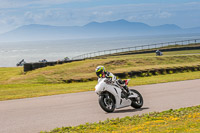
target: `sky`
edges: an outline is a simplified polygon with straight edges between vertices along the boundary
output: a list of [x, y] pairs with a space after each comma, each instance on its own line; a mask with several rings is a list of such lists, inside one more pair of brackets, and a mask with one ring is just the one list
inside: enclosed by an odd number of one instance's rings
[[0, 0], [0, 33], [3, 33], [24, 25], [35, 24], [49, 25], [60, 26], [82, 26], [86, 24], [94, 21], [98, 22], [113, 21], [121, 19], [124, 19], [131, 22], [142, 22], [149, 25], [153, 26], [165, 24], [175, 24], [183, 28], [200, 27], [200, 0]]

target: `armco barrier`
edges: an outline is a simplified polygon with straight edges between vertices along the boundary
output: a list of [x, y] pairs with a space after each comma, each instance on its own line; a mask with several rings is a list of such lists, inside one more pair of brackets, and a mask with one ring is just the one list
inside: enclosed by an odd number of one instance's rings
[[[191, 40], [187, 40], [171, 42], [162, 43], [147, 45], [131, 47], [124, 48], [118, 49], [114, 49], [101, 51], [90, 53], [85, 54], [77, 56], [72, 58], [72, 60], [66, 61], [57, 61], [42, 63], [43, 62], [32, 63], [28, 63], [24, 64], [24, 72], [25, 72], [48, 66], [53, 66], [57, 64], [70, 63], [68, 62], [80, 61], [85, 59], [89, 59], [100, 58], [104, 56], [108, 56], [113, 55], [111, 56], [120, 55], [136, 54], [143, 53], [150, 53], [155, 52], [155, 49], [161, 49], [162, 53], [164, 51], [174, 51], [185, 50], [200, 49], [200, 39], [193, 39]], [[181, 48], [164, 48], [167, 46], [171, 46], [174, 45], [185, 46]], [[188, 44], [195, 44], [196, 46], [191, 47], [187, 47]]]
[[[71, 62], [85, 60], [83, 59], [77, 59], [77, 60], [61, 61], [55, 61], [43, 63], [42, 62], [40, 63], [41, 62], [33, 63], [28, 63], [24, 64], [24, 72], [30, 71], [33, 70], [44, 67], [49, 66], [53, 66], [57, 64], [69, 63]], [[194, 46], [192, 47], [173, 48], [169, 48], [161, 49], [162, 52], [173, 51], [188, 50], [200, 49], [200, 46]], [[136, 51], [128, 53], [117, 53], [116, 56], [123, 55], [136, 54], [151, 53], [155, 52], [155, 48], [154, 50], [149, 49], [151, 50], [140, 51]], [[115, 56], [115, 54], [111, 55], [114, 56]]]
[[57, 62], [46, 62], [47, 66], [54, 66], [56, 63]]
[[99, 51], [88, 53], [83, 54], [72, 58], [73, 59], [87, 59], [103, 57], [103, 56], [118, 55], [122, 53], [129, 53], [129, 52], [133, 54], [133, 53], [137, 53], [137, 52], [142, 50], [143, 51], [147, 51], [153, 49], [161, 49], [171, 46], [185, 46], [191, 44], [195, 45], [199, 45], [200, 43], [200, 39], [192, 39], [190, 40], [186, 40], [170, 42], [159, 43], [147, 45], [137, 46], [131, 47], [127, 47], [115, 49], [111, 49], [107, 50]]
[[48, 66], [53, 66], [59, 64], [68, 63], [76, 61], [80, 61], [84, 59], [78, 59], [76, 60], [63, 61], [59, 61], [45, 62], [41, 62], [29, 63], [25, 63], [24, 66], [24, 72], [26, 72], [40, 68]]
[[32, 63], [28, 63], [24, 64], [24, 72], [26, 72], [32, 70], [33, 70], [32, 65]]
[[[160, 51], [165, 52], [172, 51], [176, 51], [189, 50], [193, 50], [200, 49], [200, 46], [195, 46], [193, 47], [189, 47], [175, 48], [170, 48], [160, 49]], [[154, 50], [150, 50], [136, 51], [124, 53], [120, 53], [114, 54], [112, 56], [126, 55], [137, 54], [151, 53], [155, 53], [156, 49], [152, 49]]]

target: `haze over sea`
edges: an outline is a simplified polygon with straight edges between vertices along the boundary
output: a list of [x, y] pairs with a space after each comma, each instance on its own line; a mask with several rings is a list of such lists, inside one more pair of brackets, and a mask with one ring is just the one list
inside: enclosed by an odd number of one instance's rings
[[27, 62], [37, 62], [40, 60], [46, 59], [48, 61], [55, 61], [64, 59], [66, 57], [72, 58], [73, 57], [83, 54], [96, 51], [112, 49], [138, 46], [150, 44], [161, 43], [165, 42], [178, 41], [190, 39], [200, 39], [200, 34], [189, 34], [185, 35], [176, 35], [154, 36], [149, 36], [129, 37], [125, 37], [107, 38], [89, 39], [69, 40], [47, 41], [22, 42], [4, 42], [6, 43], [0, 42], [0, 67], [15, 67], [17, 63], [23, 59]]

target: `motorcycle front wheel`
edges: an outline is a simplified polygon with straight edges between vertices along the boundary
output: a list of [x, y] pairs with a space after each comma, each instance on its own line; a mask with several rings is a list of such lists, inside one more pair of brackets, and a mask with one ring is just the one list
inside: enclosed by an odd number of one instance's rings
[[109, 113], [113, 112], [115, 109], [115, 104], [114, 100], [115, 102], [113, 95], [112, 95], [108, 93], [105, 93], [99, 96], [99, 103], [100, 105], [103, 110]]
[[142, 95], [136, 90], [132, 89], [129, 91], [133, 91], [132, 92], [137, 94], [139, 96], [137, 98], [131, 99], [132, 101], [131, 106], [134, 108], [141, 108], [143, 105], [143, 99]]

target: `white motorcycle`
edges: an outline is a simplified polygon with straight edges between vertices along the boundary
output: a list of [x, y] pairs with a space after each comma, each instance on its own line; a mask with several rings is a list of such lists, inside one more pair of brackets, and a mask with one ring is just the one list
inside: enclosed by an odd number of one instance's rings
[[[99, 96], [99, 103], [102, 109], [107, 112], [109, 113], [114, 111], [116, 109], [122, 108], [124, 107], [131, 106], [134, 108], [141, 108], [143, 105], [143, 98], [141, 94], [136, 90], [132, 89], [131, 88], [130, 93], [129, 97], [126, 91], [125, 93], [125, 89], [124, 89], [116, 82], [114, 82], [106, 78], [101, 78], [103, 79], [99, 79], [99, 81], [97, 85], [95, 87], [95, 91]], [[127, 83], [128, 85], [128, 80]]]

